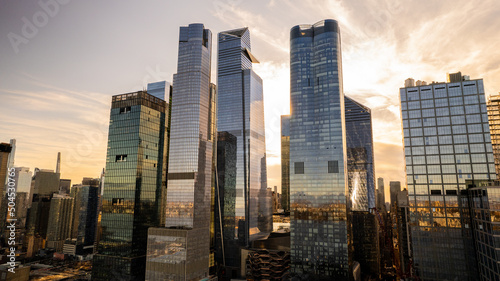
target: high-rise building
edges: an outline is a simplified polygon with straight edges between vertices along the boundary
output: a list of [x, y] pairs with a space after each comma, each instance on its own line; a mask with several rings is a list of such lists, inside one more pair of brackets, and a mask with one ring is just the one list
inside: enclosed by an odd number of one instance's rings
[[483, 79], [469, 80], [464, 76], [460, 81], [448, 83], [437, 83], [416, 87], [400, 88], [400, 94], [405, 152], [410, 215], [410, 229], [413, 248], [413, 263], [422, 280], [475, 280], [477, 275], [474, 269], [475, 261], [475, 252], [466, 246], [469, 242], [463, 235], [470, 226], [462, 223], [463, 214], [468, 212], [468, 207], [460, 203], [460, 194], [467, 189], [466, 180], [480, 180], [495, 179], [495, 168], [491, 142], [483, 83]]
[[385, 209], [385, 196], [384, 183], [384, 179], [380, 177], [377, 180], [377, 207], [380, 211], [381, 210]]
[[158, 82], [148, 83], [147, 88], [147, 92], [152, 95], [160, 99], [165, 100], [168, 104], [169, 102], [169, 98], [170, 94], [169, 87], [170, 87], [166, 81], [160, 81]]
[[204, 28], [204, 24], [192, 24], [180, 28], [178, 61], [177, 70], [173, 81], [171, 123], [169, 151], [168, 186], [166, 200], [166, 213], [165, 228], [153, 228], [149, 229], [146, 280], [199, 280], [209, 276], [211, 206], [212, 192], [212, 172], [214, 143], [216, 139], [214, 122], [215, 100], [215, 86], [210, 84], [211, 72], [211, 55], [212, 35], [210, 30]]
[[217, 121], [218, 131], [225, 131], [236, 137], [236, 185], [234, 220], [230, 225], [234, 226], [233, 236], [225, 240], [230, 246], [225, 247], [226, 265], [232, 270], [237, 270], [241, 267], [240, 256], [240, 248], [249, 246], [252, 241], [267, 237], [272, 230], [272, 209], [267, 191], [266, 156], [263, 95], [262, 80], [252, 69], [252, 63], [259, 63], [251, 52], [250, 33], [247, 27], [233, 30], [220, 32], [218, 36], [218, 76], [217, 81], [218, 93], [217, 102], [218, 112]]
[[346, 96], [344, 102], [345, 108], [345, 122], [347, 153], [347, 164], [348, 178], [349, 194], [351, 202], [351, 207], [353, 211], [367, 211], [371, 208], [375, 208], [375, 182], [372, 127], [371, 114], [371, 109]]
[[94, 243], [96, 238], [96, 234], [98, 214], [98, 188], [99, 180], [94, 180], [93, 182], [83, 181], [81, 185], [74, 185], [71, 189], [71, 195], [74, 199], [72, 231], [71, 238], [76, 239], [75, 244], [75, 254], [80, 255], [91, 254], [94, 250]]
[[50, 207], [48, 224], [47, 231], [47, 241], [46, 248], [54, 248], [56, 252], [62, 252], [65, 240], [71, 237], [71, 233], [73, 218], [73, 212], [74, 198], [67, 195], [54, 194], [50, 202]]
[[398, 195], [401, 190], [401, 182], [397, 181], [390, 181], [389, 185], [390, 191], [390, 198], [391, 208], [393, 208], [397, 203], [397, 199]]
[[353, 253], [353, 259], [359, 263], [361, 267], [361, 272], [363, 277], [371, 276], [373, 278], [378, 278], [380, 274], [381, 264], [380, 255], [379, 236], [381, 231], [379, 223], [377, 220], [377, 215], [367, 211], [352, 211], [352, 222], [354, 230], [352, 234], [353, 238], [352, 241], [354, 250]]
[[290, 153], [290, 115], [282, 115], [281, 118], [281, 181], [282, 199], [281, 203], [283, 208], [285, 212], [290, 212]]
[[490, 96], [487, 103], [487, 108], [489, 120], [489, 124], [491, 139], [493, 150], [493, 154], [495, 159], [495, 163], [497, 179], [500, 179], [500, 92], [499, 94]]
[[290, 151], [290, 194], [291, 224], [291, 275], [307, 280], [333, 279], [338, 280], [348, 280], [351, 274], [350, 223], [348, 222], [349, 200], [348, 188], [345, 121], [340, 32], [337, 20], [324, 20], [311, 25], [299, 25], [292, 28], [290, 46], [291, 86]]
[[9, 158], [9, 154], [10, 154], [12, 150], [12, 146], [10, 144], [6, 143], [0, 143], [0, 198], [3, 198], [3, 194], [5, 193], [4, 187], [5, 188], [4, 182], [5, 183], [6, 183], [8, 179]]
[[140, 280], [144, 278], [146, 263], [147, 235], [149, 227], [159, 226], [162, 210], [161, 205], [162, 197], [165, 187], [162, 175], [165, 144], [167, 140], [166, 127], [166, 114], [167, 106], [166, 102], [151, 95], [144, 91], [112, 96], [106, 165], [106, 178], [102, 199], [102, 209], [101, 222], [102, 234], [98, 246], [98, 254], [94, 255], [92, 280]]

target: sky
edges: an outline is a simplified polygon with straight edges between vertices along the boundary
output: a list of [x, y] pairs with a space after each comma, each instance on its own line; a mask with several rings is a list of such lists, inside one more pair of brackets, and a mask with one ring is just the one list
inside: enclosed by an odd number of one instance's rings
[[496, 0], [473, 1], [455, 0], [347, 0], [253, 0], [146, 1], [114, 0], [102, 1], [48, 0], [30, 1], [0, 0], [0, 142], [7, 142], [14, 137], [17, 141], [15, 165], [31, 168], [55, 169], [57, 152], [62, 152], [62, 178], [70, 178], [73, 184], [80, 183], [83, 177], [98, 177], [105, 166], [107, 136], [111, 96], [144, 89], [148, 83], [164, 80], [171, 82], [176, 71], [179, 27], [194, 23], [202, 23], [213, 32], [212, 82], [216, 83], [216, 34], [222, 31], [244, 27], [250, 28], [253, 54], [262, 62], [254, 65], [254, 70], [263, 78], [268, 172], [268, 186], [281, 186], [280, 159], [280, 116], [290, 112], [289, 31], [297, 24], [311, 24], [324, 19], [335, 19], [339, 22], [342, 42], [344, 93], [372, 109], [376, 177], [383, 177], [388, 187], [388, 181], [405, 181], [399, 101], [399, 89], [409, 77], [419, 80], [445, 82], [447, 73], [460, 71], [473, 79], [484, 78], [486, 96], [500, 92], [500, 3]]

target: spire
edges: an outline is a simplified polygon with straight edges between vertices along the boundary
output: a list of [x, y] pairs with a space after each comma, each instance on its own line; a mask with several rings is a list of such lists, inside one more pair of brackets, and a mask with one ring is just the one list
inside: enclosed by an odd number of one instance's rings
[[57, 160], [56, 169], [56, 173], [60, 173], [61, 156], [61, 152], [58, 152]]

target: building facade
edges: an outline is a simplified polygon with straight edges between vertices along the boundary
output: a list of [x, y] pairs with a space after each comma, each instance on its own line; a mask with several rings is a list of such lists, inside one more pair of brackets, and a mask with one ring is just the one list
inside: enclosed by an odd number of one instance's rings
[[[156, 253], [147, 257], [146, 280], [196, 280], [208, 277], [209, 273], [211, 209], [213, 152], [215, 139], [214, 113], [215, 109], [215, 87], [210, 84], [211, 72], [211, 52], [212, 36], [210, 30], [204, 28], [204, 24], [192, 24], [180, 28], [178, 64], [173, 83], [171, 123], [169, 153], [168, 186], [166, 200], [165, 228], [151, 228], [148, 240], [148, 250]], [[158, 245], [167, 245], [162, 249], [158, 253]]]
[[166, 102], [151, 95], [144, 91], [113, 96], [111, 109], [106, 166], [106, 177], [102, 199], [101, 227], [102, 233], [98, 246], [98, 254], [94, 255], [92, 273], [92, 280], [139, 280], [144, 279], [146, 263], [147, 235], [148, 228], [160, 225], [162, 193], [165, 188], [162, 176], [163, 166], [163, 156], [166, 138]]
[[489, 123], [491, 139], [493, 149], [493, 153], [495, 160], [496, 171], [497, 179], [500, 178], [500, 92], [499, 94], [490, 96], [487, 102], [487, 112], [488, 110]]
[[227, 230], [234, 235], [226, 240], [226, 266], [236, 269], [241, 268], [240, 257], [240, 248], [249, 246], [252, 241], [267, 237], [272, 230], [272, 216], [271, 199], [267, 191], [266, 151], [265, 144], [264, 110], [262, 80], [252, 69], [252, 63], [259, 63], [251, 52], [250, 35], [248, 28], [235, 29], [218, 33], [218, 76], [217, 80], [218, 94], [217, 105], [218, 109], [217, 122], [218, 131], [224, 131], [236, 137], [236, 179], [234, 203], [234, 221], [228, 225], [234, 226], [234, 230]]
[[281, 205], [285, 212], [290, 212], [290, 115], [282, 115], [281, 118], [281, 184], [282, 196]]
[[375, 181], [372, 128], [371, 113], [370, 109], [349, 97], [345, 96], [344, 105], [345, 103], [345, 120], [347, 147], [347, 163], [349, 192], [351, 203], [351, 209], [354, 211], [367, 211], [371, 208], [375, 208]]
[[495, 178], [495, 168], [492, 150], [483, 82], [483, 79], [469, 80], [465, 77], [448, 83], [434, 83], [429, 85], [415, 86], [408, 82], [409, 87], [401, 88], [400, 93], [402, 116], [410, 217], [410, 229], [413, 248], [413, 261], [418, 275], [425, 280], [476, 280], [477, 273], [474, 269], [475, 261], [475, 253], [470, 251], [468, 238], [464, 236], [470, 226], [462, 223], [464, 214], [468, 213], [468, 206], [461, 205], [460, 194], [467, 189], [466, 180], [486, 180]]
[[290, 149], [290, 200], [291, 222], [291, 275], [306, 280], [349, 280], [351, 269], [350, 229], [348, 220], [349, 204], [347, 170], [346, 140], [344, 102], [340, 32], [338, 24], [335, 20], [324, 20], [312, 25], [300, 25], [292, 28], [290, 46], [291, 86]]

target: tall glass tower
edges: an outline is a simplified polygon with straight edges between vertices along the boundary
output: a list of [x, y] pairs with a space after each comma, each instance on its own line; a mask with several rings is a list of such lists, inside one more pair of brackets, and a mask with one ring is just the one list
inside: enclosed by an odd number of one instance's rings
[[375, 208], [375, 183], [372, 128], [371, 109], [350, 98], [345, 95], [345, 118], [346, 126], [347, 148], [348, 178], [348, 182], [352, 211], [368, 211], [369, 208]]
[[400, 93], [409, 202], [410, 214], [410, 228], [412, 240], [414, 265], [420, 277], [424, 280], [476, 280], [478, 274], [475, 259], [475, 252], [471, 235], [471, 226], [467, 222], [469, 207], [462, 204], [460, 198], [461, 194], [467, 195], [467, 180], [481, 180], [496, 179], [495, 170], [483, 83], [482, 79], [470, 80], [465, 76], [451, 74], [449, 78], [450, 83], [435, 83], [428, 85], [415, 86], [411, 80], [407, 80], [406, 87], [400, 89]]
[[341, 44], [339, 26], [335, 20], [324, 20], [311, 25], [299, 25], [292, 28], [290, 46], [291, 86], [290, 151], [290, 197], [291, 219], [291, 274], [306, 280], [349, 280], [351, 263], [350, 246], [350, 235], [348, 218], [349, 206], [348, 199], [346, 141], [344, 113], [344, 96], [342, 82]]
[[215, 86], [210, 84], [211, 72], [211, 51], [212, 33], [199, 23], [180, 28], [177, 72], [174, 76], [173, 83], [168, 175], [166, 202], [165, 228], [153, 228], [149, 230], [146, 280], [200, 280], [208, 276], [209, 270], [212, 177], [213, 151], [216, 139], [214, 121], [215, 101]]
[[223, 230], [234, 234], [231, 238], [225, 240], [225, 246], [226, 266], [240, 268], [240, 247], [249, 246], [251, 241], [268, 236], [272, 229], [272, 211], [269, 197], [267, 193], [266, 158], [263, 96], [262, 80], [252, 69], [252, 63], [259, 63], [251, 52], [250, 35], [248, 27], [219, 33], [218, 38], [218, 115], [217, 123], [219, 131], [225, 131], [237, 138], [236, 153], [237, 157], [236, 166], [236, 193], [234, 199], [234, 222], [227, 226], [235, 228]]
[[290, 153], [290, 115], [282, 115], [281, 118], [281, 178], [282, 198], [281, 203], [283, 208], [285, 212], [290, 212]]
[[98, 254], [94, 255], [92, 280], [141, 280], [145, 278], [147, 235], [149, 227], [158, 226], [161, 211], [161, 195], [164, 190], [162, 173], [164, 148], [166, 140], [166, 127], [165, 122], [167, 106], [166, 102], [151, 95], [144, 91], [113, 96], [111, 109], [106, 166], [106, 178], [102, 200], [102, 213], [101, 220], [102, 234], [98, 247]]

